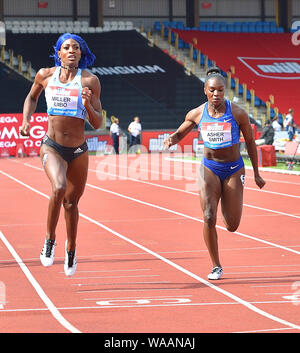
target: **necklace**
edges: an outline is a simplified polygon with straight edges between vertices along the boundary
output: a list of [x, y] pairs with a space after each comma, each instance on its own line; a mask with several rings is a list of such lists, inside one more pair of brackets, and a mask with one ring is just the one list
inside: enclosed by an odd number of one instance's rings
[[62, 66], [61, 64], [61, 68], [69, 70], [75, 69], [74, 70], [79, 68], [77, 67], [71, 67], [73, 68]]
[[214, 114], [217, 114], [221, 112], [219, 111], [223, 108], [224, 102], [223, 100], [222, 103], [217, 107], [216, 107], [213, 105], [209, 103], [209, 107], [213, 110]]

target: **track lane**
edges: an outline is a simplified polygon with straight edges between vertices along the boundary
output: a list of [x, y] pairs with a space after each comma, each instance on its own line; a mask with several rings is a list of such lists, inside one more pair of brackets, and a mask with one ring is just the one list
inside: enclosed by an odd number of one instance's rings
[[[102, 195], [102, 200], [104, 198]], [[120, 223], [116, 222], [118, 223], [116, 224], [122, 224]], [[152, 215], [152, 219], [153, 217], [154, 215]], [[108, 204], [107, 202], [106, 206]], [[155, 232], [154, 232], [155, 234], [157, 233]], [[207, 261], [207, 260], [208, 259], [204, 260]], [[151, 240], [152, 242], [152, 237]], [[156, 217], [154, 217], [154, 218], [155, 218]], [[152, 222], [152, 224], [153, 224], [153, 223]], [[173, 228], [172, 227], [172, 229], [173, 229]], [[153, 236], [153, 233], [152, 234]], [[149, 240], [148, 239], [148, 241], [149, 241]]]

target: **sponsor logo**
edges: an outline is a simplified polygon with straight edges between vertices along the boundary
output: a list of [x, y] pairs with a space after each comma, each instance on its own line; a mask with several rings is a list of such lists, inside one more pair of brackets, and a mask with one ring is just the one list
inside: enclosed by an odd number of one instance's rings
[[269, 58], [247, 57], [237, 57], [244, 65], [258, 76], [267, 78], [278, 79], [285, 79], [283, 80], [292, 79], [300, 79], [300, 58]]
[[79, 147], [80, 148], [78, 148], [73, 152], [76, 153], [80, 153], [84, 151]]
[[165, 73], [166, 72], [164, 69], [157, 65], [138, 65], [136, 66], [129, 66], [97, 67], [93, 67], [91, 70], [92, 73], [100, 75], [119, 75], [138, 74], [144, 74], [149, 73], [151, 74], [159, 72]]

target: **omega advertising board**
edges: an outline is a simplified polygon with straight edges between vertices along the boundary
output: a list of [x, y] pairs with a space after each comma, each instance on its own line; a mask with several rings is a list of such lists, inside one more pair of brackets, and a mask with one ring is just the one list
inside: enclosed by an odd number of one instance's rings
[[36, 113], [32, 115], [30, 122], [31, 128], [29, 137], [21, 136], [20, 133], [20, 129], [22, 125], [23, 115], [19, 113], [17, 114], [10, 113], [8, 114], [0, 114], [0, 157], [16, 156], [18, 152], [28, 156], [33, 156], [38, 155], [42, 139], [46, 133], [48, 124], [48, 119], [47, 114], [43, 113]]

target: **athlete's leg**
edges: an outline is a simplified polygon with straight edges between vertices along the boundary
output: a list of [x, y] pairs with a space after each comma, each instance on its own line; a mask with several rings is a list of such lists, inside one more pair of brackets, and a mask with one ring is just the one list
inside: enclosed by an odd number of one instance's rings
[[223, 220], [227, 229], [232, 232], [236, 231], [240, 223], [242, 213], [243, 205], [243, 193], [244, 185], [245, 171], [244, 167], [223, 181], [221, 201]]
[[213, 266], [214, 268], [216, 266], [221, 267], [219, 256], [218, 247], [218, 241], [216, 228], [216, 224], [218, 204], [221, 196], [221, 183], [219, 177], [216, 175], [209, 169], [201, 165], [200, 169], [199, 178], [199, 186], [200, 202], [203, 212], [204, 221], [203, 234], [206, 245], [210, 255]]
[[63, 201], [67, 233], [68, 245], [67, 251], [74, 251], [76, 246], [76, 242], [78, 222], [79, 217], [78, 204], [80, 198], [83, 194], [87, 178], [88, 170], [88, 152], [83, 153], [83, 154], [72, 161], [69, 164], [67, 172], [67, 186]]
[[40, 154], [44, 169], [50, 181], [52, 188], [52, 192], [50, 196], [48, 208], [47, 225], [46, 239], [55, 240], [56, 236], [56, 228], [60, 213], [62, 203], [63, 199], [66, 189], [66, 178], [67, 162], [55, 151], [50, 147], [43, 144], [40, 150]]

